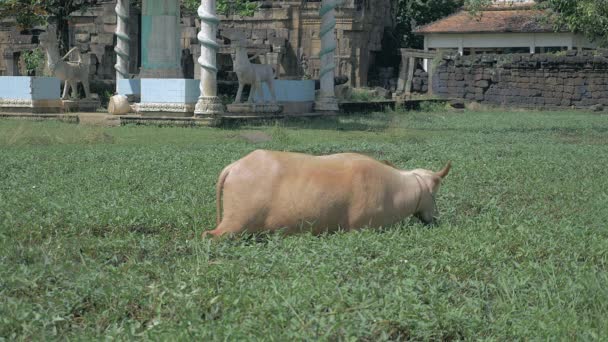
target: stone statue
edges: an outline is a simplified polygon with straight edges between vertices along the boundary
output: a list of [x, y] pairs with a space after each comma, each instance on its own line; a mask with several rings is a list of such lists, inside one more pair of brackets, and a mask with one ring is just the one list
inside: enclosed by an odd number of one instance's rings
[[245, 85], [251, 85], [250, 95], [249, 93], [248, 103], [254, 103], [256, 94], [263, 96], [263, 92], [262, 83], [266, 83], [270, 91], [272, 99], [272, 103], [276, 103], [276, 96], [274, 88], [274, 80], [276, 76], [274, 69], [271, 65], [261, 64], [255, 64], [251, 63], [247, 53], [247, 44], [246, 39], [243, 33], [232, 33], [225, 36], [232, 41], [231, 46], [235, 48], [234, 71], [237, 75], [239, 86], [235, 102], [235, 104], [241, 103], [242, 92]]
[[302, 71], [304, 80], [305, 79], [309, 79], [311, 78], [309, 72], [309, 61], [308, 57], [304, 54], [303, 53], [300, 60], [300, 64]]
[[76, 48], [71, 49], [63, 58], [59, 54], [56, 30], [55, 26], [48, 26], [47, 31], [40, 36], [40, 45], [46, 50], [47, 58], [47, 64], [51, 74], [65, 83], [62, 98], [64, 100], [68, 98], [70, 88], [72, 89], [74, 97], [78, 97], [77, 88], [78, 81], [82, 83], [87, 99], [90, 98], [89, 75], [89, 58], [82, 59], [80, 53], [78, 53], [78, 61], [64, 61]]

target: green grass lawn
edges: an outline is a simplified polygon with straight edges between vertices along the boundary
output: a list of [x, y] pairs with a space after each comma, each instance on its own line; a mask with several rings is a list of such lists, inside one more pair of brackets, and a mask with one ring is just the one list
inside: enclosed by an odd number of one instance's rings
[[[608, 338], [608, 116], [581, 112], [495, 112], [389, 113], [329, 120], [290, 121], [277, 125], [193, 129], [144, 127], [91, 128], [59, 123], [0, 120], [0, 339], [14, 340], [118, 338], [221, 340], [430, 340], [484, 339], [489, 340], [604, 340]], [[442, 221], [429, 229], [413, 219], [383, 230], [326, 235], [243, 237], [215, 242], [200, 239], [201, 231], [215, 228], [215, 179], [224, 166], [257, 148], [297, 151], [315, 154], [356, 151], [391, 161], [400, 167], [438, 169], [451, 159], [454, 165], [437, 199]], [[246, 139], [255, 131], [263, 131], [273, 140], [255, 143]]]

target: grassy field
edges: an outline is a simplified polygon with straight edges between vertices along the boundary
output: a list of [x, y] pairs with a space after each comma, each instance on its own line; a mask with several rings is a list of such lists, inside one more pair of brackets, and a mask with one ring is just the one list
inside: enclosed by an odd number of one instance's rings
[[[488, 112], [388, 113], [329, 120], [294, 121], [264, 126], [210, 129], [140, 127], [90, 128], [58, 123], [0, 121], [0, 340], [120, 338], [146, 337], [151, 339], [242, 340], [450, 340], [473, 339], [498, 340], [604, 340], [608, 338], [608, 116], [581, 112]], [[455, 164], [437, 199], [441, 215], [441, 223], [429, 229], [413, 219], [383, 230], [333, 234], [321, 237], [295, 236], [242, 237], [215, 242], [200, 239], [201, 231], [214, 228], [215, 180], [224, 166], [258, 147], [321, 154], [354, 150], [392, 161], [399, 167], [439, 169], [449, 159]]]

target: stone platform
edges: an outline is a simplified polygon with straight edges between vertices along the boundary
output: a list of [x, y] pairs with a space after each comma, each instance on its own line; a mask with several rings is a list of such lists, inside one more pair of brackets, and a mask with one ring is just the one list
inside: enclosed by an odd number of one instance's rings
[[70, 123], [79, 123], [79, 119], [78, 115], [74, 114], [49, 113], [37, 114], [28, 113], [14, 112], [8, 113], [0, 112], [0, 119], [12, 119], [21, 120], [38, 121], [53, 120], [65, 122]]
[[96, 112], [101, 105], [99, 99], [79, 99], [77, 100], [61, 100], [61, 104], [63, 112]]
[[35, 114], [62, 113], [62, 104], [60, 100], [40, 100], [18, 99], [0, 99], [0, 112], [11, 113], [26, 113]]
[[278, 104], [264, 103], [236, 103], [227, 105], [227, 111], [229, 112], [222, 116], [241, 116], [246, 117], [250, 116], [259, 117], [271, 117], [276, 116], [283, 112], [283, 106]]

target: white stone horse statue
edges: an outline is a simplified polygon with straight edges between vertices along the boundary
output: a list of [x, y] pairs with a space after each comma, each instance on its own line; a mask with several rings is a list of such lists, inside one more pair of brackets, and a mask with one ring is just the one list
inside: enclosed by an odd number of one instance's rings
[[86, 97], [90, 99], [89, 72], [89, 58], [82, 58], [78, 52], [78, 60], [73, 62], [71, 61], [65, 61], [65, 58], [71, 54], [76, 48], [72, 48], [62, 59], [59, 53], [55, 26], [48, 26], [47, 31], [40, 36], [40, 45], [46, 50], [48, 67], [52, 75], [64, 81], [64, 86], [62, 99], [67, 99], [71, 87], [74, 97], [77, 97], [77, 86], [78, 82], [82, 82]]
[[245, 85], [251, 85], [250, 93], [247, 102], [252, 103], [256, 102], [256, 93], [263, 97], [263, 92], [262, 83], [267, 83], [272, 99], [272, 103], [276, 103], [276, 96], [274, 86], [274, 80], [276, 77], [275, 69], [270, 65], [264, 64], [252, 64], [247, 53], [247, 42], [244, 33], [233, 33], [224, 35], [231, 40], [231, 45], [235, 50], [234, 71], [237, 75], [239, 83], [235, 104], [241, 103], [242, 92]]

